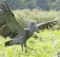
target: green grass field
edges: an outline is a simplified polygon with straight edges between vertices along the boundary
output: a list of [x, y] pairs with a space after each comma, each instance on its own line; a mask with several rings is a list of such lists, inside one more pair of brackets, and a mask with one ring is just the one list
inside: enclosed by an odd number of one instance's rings
[[[21, 50], [21, 46], [19, 45], [8, 46], [6, 47], [4, 46], [4, 43], [9, 40], [9, 37], [7, 37], [7, 39], [5, 39], [3, 37], [0, 37], [0, 57], [54, 57], [54, 56], [57, 56], [57, 54], [60, 51], [60, 30], [57, 31], [57, 30], [52, 31], [52, 30], [45, 30], [40, 32], [39, 34], [37, 33], [36, 32], [34, 34], [36, 34], [37, 35], [37, 38], [32, 37], [27, 41], [27, 44], [31, 49], [28, 48], [26, 48], [26, 52]], [[31, 50], [32, 49], [32, 50]]]
[[52, 57], [56, 55], [57, 57], [57, 54], [60, 50], [60, 30], [56, 31], [58, 30], [51, 31], [53, 30], [49, 31], [51, 30], [43, 30], [45, 31], [41, 31], [39, 34], [35, 32], [34, 34], [38, 35], [37, 36], [37, 38], [32, 37], [27, 41], [27, 45], [31, 48], [32, 48], [32, 50], [28, 48], [26, 48], [26, 52], [21, 50], [21, 46], [19, 45], [7, 46], [6, 48], [4, 45], [5, 41], [8, 41], [9, 39], [9, 37], [7, 37], [7, 39], [2, 38], [4, 37], [0, 37], [0, 57]]
[[[35, 32], [36, 33], [33, 33], [37, 35], [37, 38], [34, 38], [34, 35], [27, 41], [27, 45], [32, 49], [26, 48], [26, 52], [25, 53], [25, 48], [23, 52], [20, 45], [7, 46], [5, 47], [4, 43], [9, 40], [11, 39], [8, 37], [6, 39], [1, 36], [0, 37], [0, 57], [57, 57], [58, 52], [60, 52], [60, 30], [55, 30], [57, 29], [52, 30], [48, 29], [50, 30], [45, 29], [44, 31], [40, 31], [40, 33], [39, 34]], [[24, 26], [22, 27], [28, 26], [26, 25], [28, 21], [34, 21], [38, 23], [41, 22], [51, 20], [56, 18], [60, 18], [60, 12], [52, 11], [47, 11], [49, 12], [45, 11], [40, 11], [36, 9], [32, 11], [28, 10], [20, 10], [22, 11], [17, 10], [13, 11], [15, 15], [15, 16], [17, 19], [19, 23], [22, 23], [20, 24]]]

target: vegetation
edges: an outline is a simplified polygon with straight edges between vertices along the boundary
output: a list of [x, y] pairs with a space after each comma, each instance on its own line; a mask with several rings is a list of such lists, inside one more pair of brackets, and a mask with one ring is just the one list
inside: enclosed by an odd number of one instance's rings
[[[8, 37], [6, 39], [1, 36], [0, 37], [0, 57], [53, 57], [57, 56], [57, 53], [60, 52], [60, 30], [56, 30], [54, 27], [54, 30], [48, 29], [50, 30], [45, 29], [44, 31], [40, 31], [40, 33], [39, 34], [35, 32], [34, 34], [38, 35], [37, 36], [35, 39], [34, 35], [27, 41], [27, 45], [32, 49], [26, 48], [26, 52], [25, 52], [21, 50], [21, 46], [20, 45], [16, 45], [10, 46], [5, 47], [5, 44], [3, 44], [7, 41], [11, 39]], [[18, 22], [21, 23], [22, 26], [25, 27], [26, 27], [26, 25], [28, 21], [34, 21], [38, 23], [41, 22], [56, 19], [54, 18], [59, 18], [60, 17], [59, 10], [58, 12], [51, 10], [53, 11], [47, 11], [49, 12], [45, 11], [40, 11], [36, 9], [31, 11], [29, 10], [16, 10], [12, 12], [15, 14], [15, 18], [16, 17]]]
[[[37, 9], [49, 10], [53, 9], [56, 10], [60, 10], [60, 0], [0, 0], [1, 1], [6, 1], [9, 5], [11, 9], [28, 9], [26, 8], [32, 9], [39, 8]], [[1, 3], [1, 2], [0, 1], [0, 3]]]
[[[35, 21], [37, 23], [48, 21], [56, 19], [59, 19], [60, 17], [60, 11], [57, 11], [57, 12], [53, 10], [49, 11], [41, 11], [37, 9], [32, 10], [32, 11], [28, 9], [26, 10], [16, 10], [12, 12], [14, 13], [17, 20], [21, 25], [23, 25], [23, 27], [26, 27], [28, 21]], [[60, 21], [58, 21], [58, 24], [60, 24]], [[23, 23], [24, 23], [25, 24], [23, 24]]]
[[5, 47], [4, 46], [5, 41], [9, 40], [8, 36], [6, 40], [1, 37], [0, 38], [0, 56], [3, 57], [25, 57], [23, 56], [28, 57], [52, 57], [57, 56], [57, 54], [60, 50], [60, 30], [56, 31], [58, 30], [51, 31], [53, 30], [43, 30], [45, 31], [40, 31], [40, 33], [38, 33], [40, 34], [34, 33], [37, 34], [37, 38], [36, 39], [33, 37], [31, 37], [28, 41], [27, 45], [31, 48], [34, 50], [32, 50], [27, 48], [26, 50], [28, 51], [25, 52], [21, 50], [21, 46], [20, 45], [16, 45]]

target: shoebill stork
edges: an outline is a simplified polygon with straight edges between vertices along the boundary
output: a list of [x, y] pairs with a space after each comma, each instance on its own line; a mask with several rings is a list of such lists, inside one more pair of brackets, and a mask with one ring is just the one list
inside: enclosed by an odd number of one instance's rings
[[55, 25], [57, 21], [58, 20], [55, 20], [44, 22], [37, 24], [34, 22], [28, 22], [28, 27], [26, 28], [22, 28], [22, 25], [21, 27], [20, 22], [19, 24], [15, 17], [13, 13], [11, 11], [9, 7], [5, 1], [4, 4], [0, 4], [0, 10], [1, 8], [0, 13], [0, 17], [1, 17], [2, 14], [3, 18], [2, 16], [3, 20], [0, 18], [0, 20], [1, 21], [3, 22], [0, 22], [0, 36], [1, 35], [4, 37], [10, 36], [11, 40], [6, 42], [5, 41], [5, 46], [8, 46], [16, 44], [21, 44], [22, 49], [23, 51], [23, 45], [26, 49], [27, 43], [26, 45], [27, 40], [33, 35], [34, 32], [40, 33], [39, 32], [40, 29], [44, 29], [47, 28], [48, 30], [49, 27], [53, 27], [53, 25]]

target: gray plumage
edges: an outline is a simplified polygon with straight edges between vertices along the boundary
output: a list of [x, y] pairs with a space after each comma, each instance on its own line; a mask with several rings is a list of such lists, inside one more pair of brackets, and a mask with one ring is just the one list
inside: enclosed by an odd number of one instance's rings
[[14, 39], [13, 39], [5, 43], [6, 47], [8, 45], [21, 44], [22, 49], [23, 51], [23, 46], [26, 47], [27, 45], [26, 46], [26, 42], [33, 34], [35, 30], [38, 34], [39, 33], [38, 28], [37, 28], [35, 23], [33, 22], [29, 22], [28, 24], [28, 28], [24, 28], [25, 34], [22, 36], [21, 37], [19, 33]]
[[[1, 15], [3, 13], [5, 15], [3, 16], [4, 17], [2, 23], [0, 23], [1, 28], [0, 28], [1, 30], [0, 30], [0, 35], [2, 35], [4, 37], [10, 36], [12, 38], [10, 41], [8, 41], [5, 43], [5, 46], [14, 45], [14, 44], [21, 44], [22, 50], [23, 50], [23, 45], [25, 47], [27, 46], [26, 41], [32, 36], [35, 30], [36, 32], [39, 32], [38, 30], [47, 28], [48, 29], [49, 27], [53, 27], [53, 25], [55, 25], [57, 21], [57, 20], [48, 21], [48, 22], [42, 22], [42, 23], [37, 24], [35, 22], [28, 22], [28, 27], [27, 28], [22, 28], [22, 26], [20, 25], [20, 23], [18, 23], [18, 21], [15, 18], [14, 14], [11, 11], [9, 8], [6, 2], [4, 2], [5, 3], [0, 5], [0, 8], [2, 10], [0, 14]], [[48, 27], [48, 26], [50, 26]], [[1, 19], [0, 19], [1, 20]]]

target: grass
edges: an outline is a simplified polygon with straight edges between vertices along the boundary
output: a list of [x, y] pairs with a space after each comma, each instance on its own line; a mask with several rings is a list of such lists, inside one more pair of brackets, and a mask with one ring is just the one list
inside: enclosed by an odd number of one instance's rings
[[31, 48], [34, 50], [32, 50], [28, 48], [27, 47], [27, 52], [25, 52], [21, 50], [21, 46], [20, 45], [16, 45], [10, 46], [5, 47], [4, 44], [7, 40], [9, 40], [8, 36], [7, 39], [4, 39], [4, 38], [0, 36], [0, 56], [3, 57], [52, 57], [56, 55], [57, 57], [57, 54], [60, 50], [60, 30], [53, 30], [55, 31], [49, 30], [43, 30], [45, 31], [41, 31], [39, 34], [35, 32], [34, 34], [38, 35], [37, 36], [37, 38], [32, 37], [27, 41], [27, 45]]
[[[57, 57], [57, 55], [60, 50], [60, 30], [55, 30], [57, 29], [53, 30], [49, 30], [45, 29], [44, 31], [40, 31], [40, 33], [39, 34], [35, 32], [33, 36], [27, 41], [27, 45], [31, 48], [32, 48], [32, 50], [28, 48], [27, 47], [26, 52], [22, 51], [21, 46], [20, 45], [16, 45], [10, 46], [5, 47], [5, 44], [4, 43], [9, 40], [11, 39], [8, 37], [5, 39], [1, 36], [0, 37], [0, 57]], [[14, 13], [17, 20], [23, 27], [26, 27], [29, 20], [30, 21], [34, 21], [38, 23], [45, 21], [51, 20], [56, 18], [60, 18], [60, 11], [57, 12], [52, 10], [53, 11], [47, 11], [49, 12], [45, 11], [40, 11], [36, 9], [31, 11], [29, 10], [16, 10], [12, 12]], [[35, 38], [34, 36], [36, 33], [37, 37]]]
[[[14, 10], [13, 12], [17, 20], [22, 26], [23, 27], [27, 27], [27, 25], [29, 21], [33, 21], [37, 23], [44, 22], [56, 19], [59, 19], [60, 17], [60, 11], [53, 11], [55, 10], [47, 11], [40, 11], [36, 9], [32, 10], [33, 11], [29, 10]], [[58, 22], [59, 28], [60, 26], [60, 19]]]
[[23, 19], [25, 21], [30, 21], [41, 22], [51, 20], [56, 18], [60, 18], [60, 11], [52, 11], [54, 10], [48, 11], [40, 11], [35, 9], [31, 11], [29, 10], [17, 10], [13, 11], [15, 15], [18, 20]]

